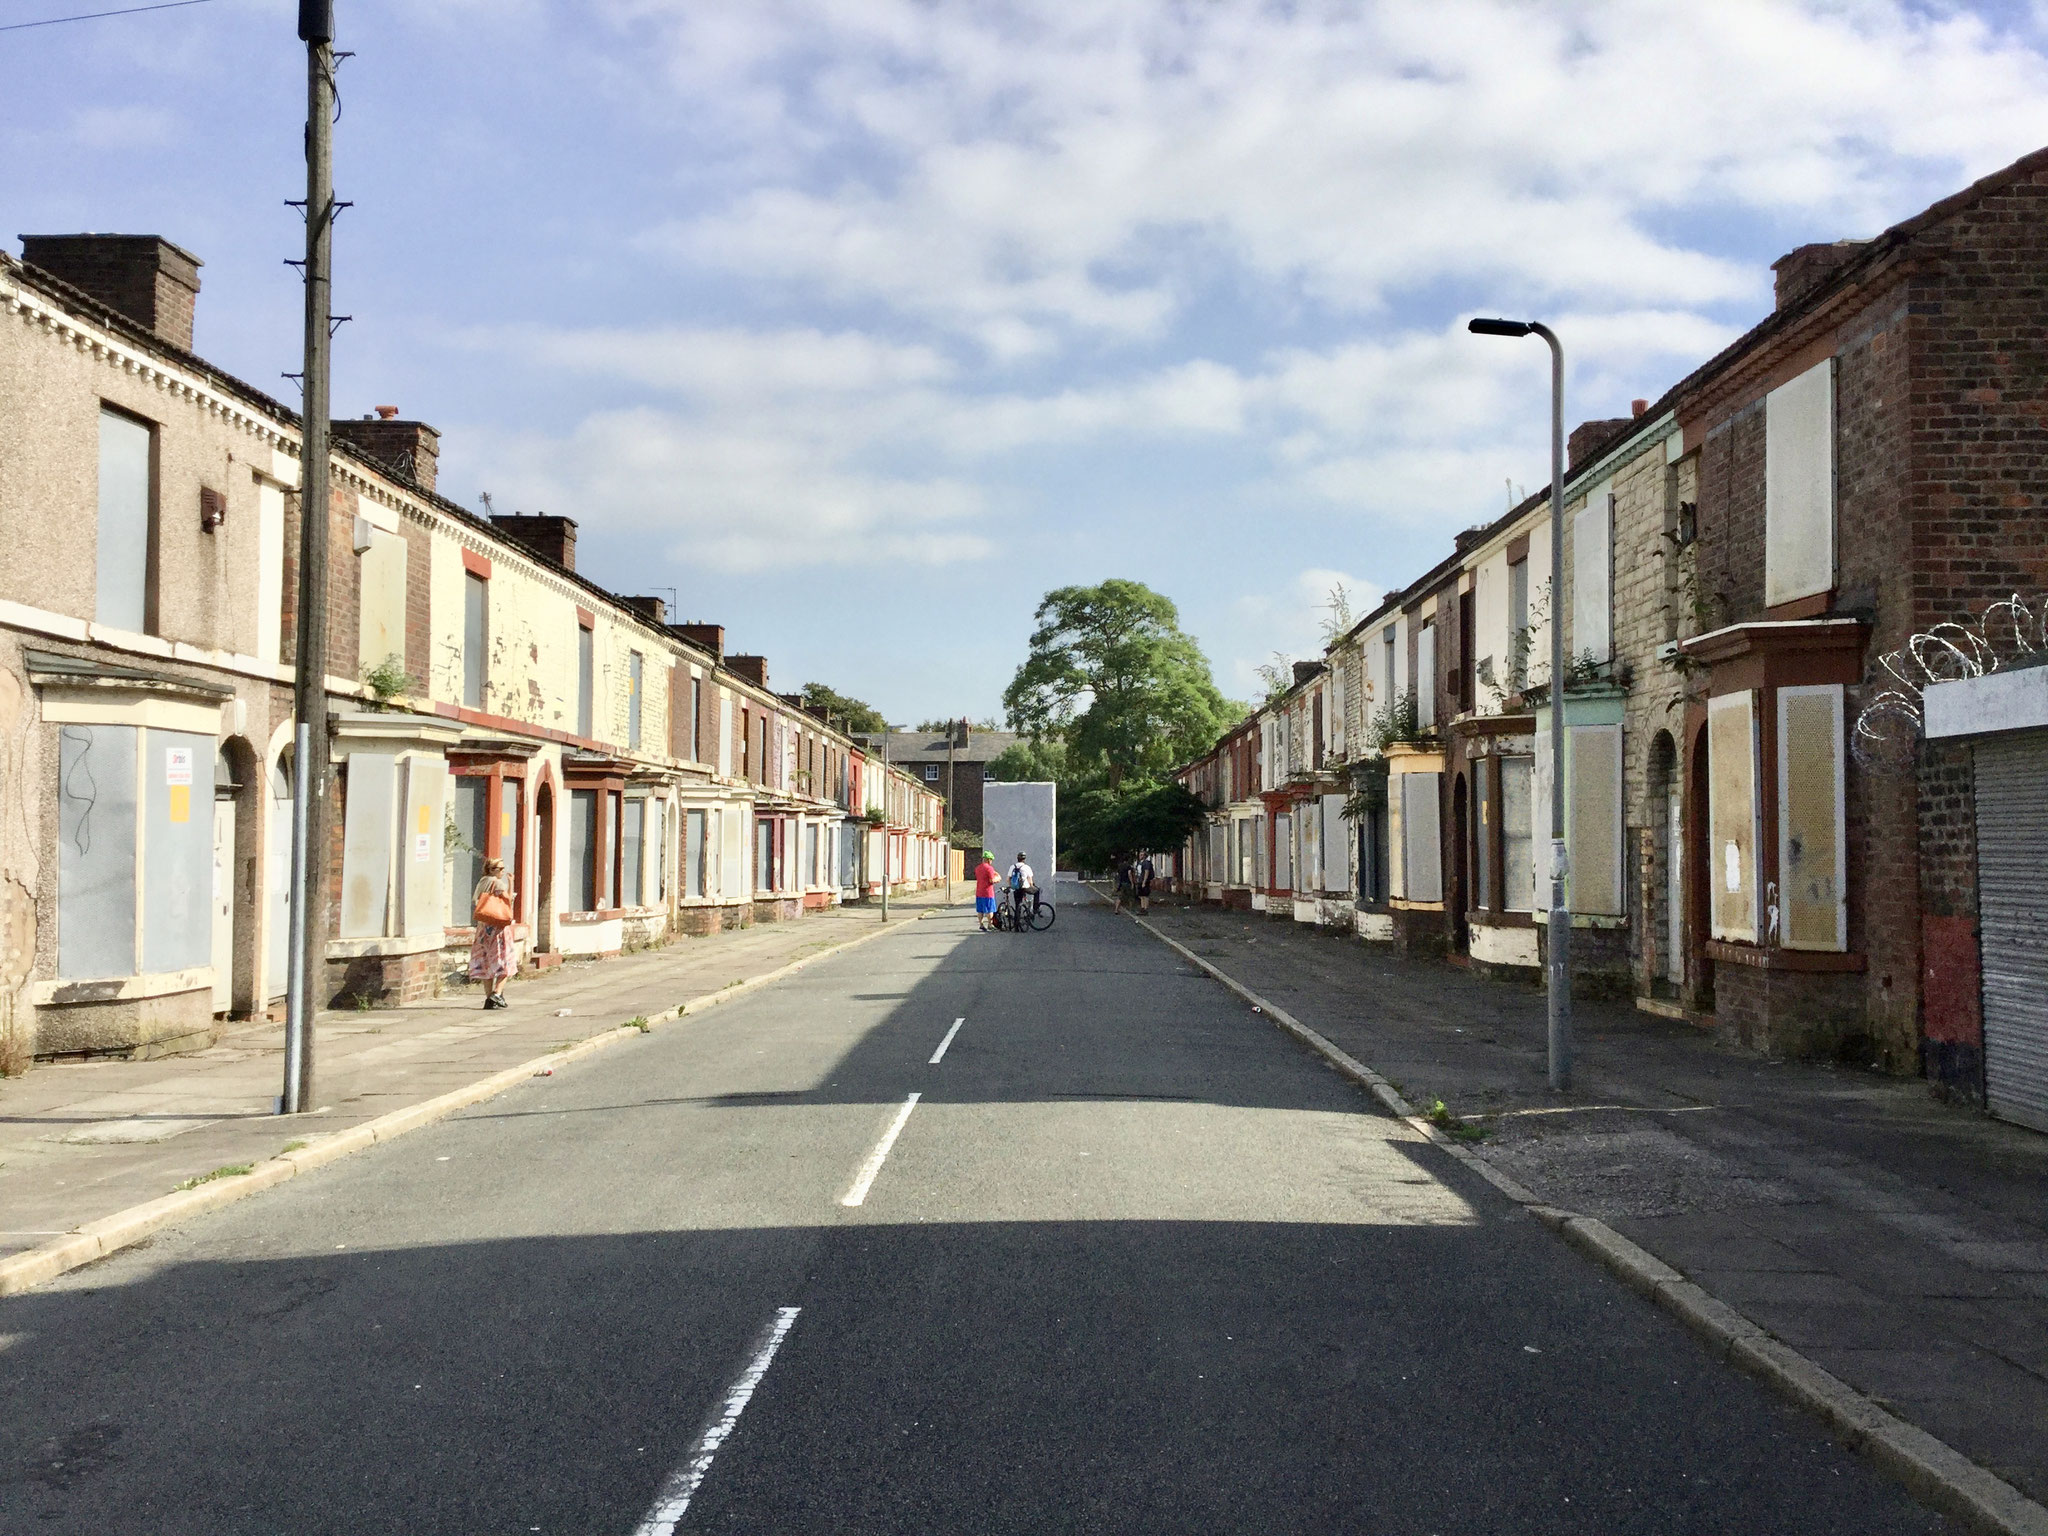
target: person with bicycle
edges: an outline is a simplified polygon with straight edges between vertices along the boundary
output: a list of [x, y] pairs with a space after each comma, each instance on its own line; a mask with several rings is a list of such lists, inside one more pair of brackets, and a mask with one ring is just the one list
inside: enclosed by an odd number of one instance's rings
[[983, 849], [979, 862], [974, 870], [975, 902], [978, 926], [981, 931], [993, 931], [997, 903], [996, 890], [999, 877], [989, 851]]
[[1015, 930], [1022, 933], [1030, 921], [1026, 916], [1027, 893], [1036, 898], [1035, 875], [1024, 854], [1020, 850], [1007, 877], [1007, 885], [1012, 904], [1012, 912]]

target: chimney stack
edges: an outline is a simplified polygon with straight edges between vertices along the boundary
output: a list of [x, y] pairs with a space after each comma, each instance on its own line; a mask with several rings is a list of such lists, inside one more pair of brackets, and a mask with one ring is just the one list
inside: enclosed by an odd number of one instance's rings
[[1862, 253], [1870, 242], [1857, 240], [1847, 240], [1838, 242], [1808, 244], [1796, 248], [1772, 264], [1775, 282], [1775, 308], [1781, 311], [1824, 284], [1842, 267]]
[[727, 670], [765, 690], [768, 686], [766, 661], [764, 656], [735, 654], [724, 657], [724, 664]]
[[658, 627], [666, 627], [666, 600], [657, 596], [621, 596], [618, 601]]
[[1639, 418], [1647, 412], [1649, 405], [1649, 400], [1638, 398], [1631, 401], [1631, 412], [1632, 418]]
[[150, 330], [160, 340], [187, 353], [192, 350], [195, 304], [200, 285], [200, 259], [159, 236], [81, 233], [72, 235], [22, 235], [23, 261], [53, 275]]
[[722, 662], [724, 651], [724, 631], [721, 625], [698, 622], [687, 622], [667, 626], [672, 634], [709, 652], [715, 662]]
[[516, 512], [511, 514], [492, 514], [490, 520], [499, 532], [531, 553], [569, 572], [574, 572], [577, 522], [570, 518], [542, 513], [526, 514]]
[[332, 439], [346, 442], [390, 472], [428, 492], [436, 490], [439, 431], [417, 420], [399, 420], [396, 406], [378, 406], [374, 415], [357, 420], [333, 420], [330, 424]]
[[1630, 418], [1613, 418], [1588, 421], [1580, 424], [1568, 435], [1567, 464], [1572, 469], [1585, 462], [1598, 450], [1608, 445], [1630, 424]]

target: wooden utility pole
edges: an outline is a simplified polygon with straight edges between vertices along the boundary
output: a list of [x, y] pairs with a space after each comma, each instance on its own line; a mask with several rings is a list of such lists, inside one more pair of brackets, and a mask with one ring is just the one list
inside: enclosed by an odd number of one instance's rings
[[332, 0], [300, 0], [299, 36], [307, 45], [308, 79], [306, 238], [299, 563], [295, 650], [292, 872], [289, 920], [286, 1063], [280, 1110], [286, 1114], [310, 1111], [314, 1104], [314, 1020], [324, 971], [326, 862], [332, 807], [326, 713], [327, 593], [330, 511], [329, 475], [331, 298], [331, 240], [335, 207], [332, 186], [334, 32]]

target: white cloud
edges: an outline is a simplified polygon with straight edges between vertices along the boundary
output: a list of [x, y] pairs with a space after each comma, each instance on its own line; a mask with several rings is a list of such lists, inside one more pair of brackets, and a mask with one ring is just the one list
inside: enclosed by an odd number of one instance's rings
[[661, 225], [655, 237], [691, 261], [788, 283], [837, 301], [876, 301], [1008, 357], [1042, 354], [1058, 337], [1159, 338], [1186, 305], [1199, 263], [1218, 260], [1339, 309], [1370, 315], [1394, 295], [1451, 280], [1484, 283], [1533, 303], [1700, 304], [1756, 297], [1766, 278], [1674, 230], [1703, 207], [1867, 232], [1935, 178], [1980, 172], [2048, 139], [2048, 72], [2039, 54], [1972, 17], [1899, 4], [1737, 0], [1686, 10], [1653, 0], [1534, 4], [1465, 0], [1348, 5], [927, 5], [914, 0], [764, 4], [733, 12], [674, 0], [630, 0], [613, 10], [663, 41], [653, 53], [679, 88], [712, 99], [778, 100], [771, 122], [789, 174]]

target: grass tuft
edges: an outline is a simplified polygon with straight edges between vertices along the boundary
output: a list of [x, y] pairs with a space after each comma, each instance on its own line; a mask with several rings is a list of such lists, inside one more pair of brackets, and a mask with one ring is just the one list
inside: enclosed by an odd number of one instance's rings
[[223, 1178], [244, 1176], [252, 1172], [254, 1166], [248, 1163], [238, 1165], [225, 1165], [205, 1174], [188, 1179], [175, 1186], [178, 1191], [190, 1190], [210, 1182]]

